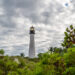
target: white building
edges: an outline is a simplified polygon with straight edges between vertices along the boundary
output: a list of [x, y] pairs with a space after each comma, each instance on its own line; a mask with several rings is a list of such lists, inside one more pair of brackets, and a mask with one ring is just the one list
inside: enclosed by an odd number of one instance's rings
[[35, 30], [33, 26], [31, 27], [30, 28], [30, 38], [29, 51], [29, 58], [35, 58]]

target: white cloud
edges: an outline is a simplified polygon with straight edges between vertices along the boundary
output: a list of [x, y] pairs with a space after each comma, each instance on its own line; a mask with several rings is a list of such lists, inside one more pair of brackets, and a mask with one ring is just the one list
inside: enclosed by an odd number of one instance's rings
[[[75, 24], [75, 8], [74, 10], [75, 3], [74, 1], [66, 0], [53, 0], [55, 1], [49, 0], [43, 0], [45, 1], [41, 0], [42, 1], [38, 0], [17, 0], [19, 1], [11, 0], [0, 0], [1, 1], [0, 6], [0, 36], [1, 36], [0, 39], [0, 48], [4, 48], [6, 53], [7, 54], [12, 55], [16, 55], [22, 53], [20, 52], [25, 52], [25, 55], [28, 55], [29, 43], [29, 32], [30, 26], [34, 25], [36, 32], [35, 36], [36, 46], [36, 51], [37, 53], [42, 52], [48, 51], [47, 50], [50, 45], [51, 46], [60, 46], [61, 41], [62, 42], [64, 35], [65, 28], [69, 26], [71, 24]], [[65, 5], [67, 2], [68, 6]]]

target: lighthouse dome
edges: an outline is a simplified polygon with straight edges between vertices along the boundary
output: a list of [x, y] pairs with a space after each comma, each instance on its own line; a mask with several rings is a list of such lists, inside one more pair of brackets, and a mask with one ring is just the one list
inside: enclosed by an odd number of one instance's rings
[[31, 27], [30, 28], [30, 34], [35, 34], [35, 30], [33, 26]]

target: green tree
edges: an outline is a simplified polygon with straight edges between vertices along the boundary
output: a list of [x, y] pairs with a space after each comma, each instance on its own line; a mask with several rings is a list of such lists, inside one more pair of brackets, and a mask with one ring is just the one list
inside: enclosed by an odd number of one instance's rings
[[64, 59], [65, 61], [64, 62], [66, 66], [66, 68], [64, 72], [63, 71], [63, 75], [75, 75], [75, 48], [69, 48], [67, 53], [64, 54]]
[[38, 56], [39, 59], [42, 59], [43, 57], [43, 53], [39, 53]]
[[75, 75], [75, 67], [70, 67], [66, 69], [63, 73], [63, 75]]
[[54, 47], [50, 47], [49, 50], [51, 53], [52, 54], [54, 49], [52, 48]]
[[75, 44], [75, 27], [74, 29], [73, 25], [69, 25], [71, 26], [68, 28], [66, 28], [66, 32], [64, 32], [65, 35], [64, 40], [62, 44], [62, 46], [66, 48], [69, 48], [73, 45], [71, 44]]
[[24, 57], [24, 53], [21, 53], [20, 56], [23, 57]]
[[64, 54], [64, 58], [66, 63], [66, 66], [68, 67], [72, 66], [70, 67], [75, 66], [75, 48], [69, 48], [67, 53]]
[[3, 55], [4, 55], [4, 50], [2, 49], [0, 49], [0, 54]]

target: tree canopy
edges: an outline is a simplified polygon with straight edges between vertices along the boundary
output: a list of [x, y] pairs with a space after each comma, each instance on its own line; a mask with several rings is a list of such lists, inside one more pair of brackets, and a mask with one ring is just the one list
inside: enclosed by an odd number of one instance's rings
[[63, 47], [68, 48], [72, 46], [74, 43], [75, 45], [75, 29], [72, 24], [71, 26], [70, 24], [70, 27], [65, 29], [67, 30], [63, 33], [65, 34], [64, 40], [62, 44]]

